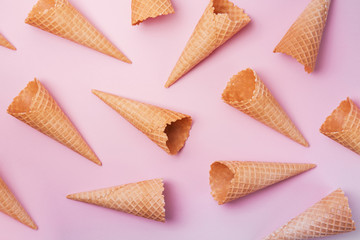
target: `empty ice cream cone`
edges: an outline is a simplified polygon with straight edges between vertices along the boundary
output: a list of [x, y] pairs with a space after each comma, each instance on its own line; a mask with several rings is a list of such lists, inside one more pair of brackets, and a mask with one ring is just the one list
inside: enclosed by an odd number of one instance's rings
[[92, 92], [117, 112], [134, 126], [145, 134], [154, 142], [169, 154], [175, 154], [184, 146], [185, 142], [189, 136], [189, 132], [191, 128], [192, 120], [190, 116], [165, 109], [159, 107], [125, 98], [107, 93], [96, 90], [92, 90]]
[[275, 47], [274, 52], [280, 52], [291, 56], [304, 66], [306, 72], [310, 73], [314, 71], [315, 66], [318, 53], [323, 33], [327, 18], [331, 0], [311, 0], [311, 1], [295, 22], [293, 24], [277, 46]]
[[242, 71], [232, 77], [228, 83], [222, 95], [223, 100], [228, 104], [232, 106], [279, 132], [302, 145], [307, 147], [308, 143], [303, 136], [290, 119], [264, 84], [257, 75], [255, 71], [249, 68]]
[[320, 132], [326, 136], [339, 143], [358, 154], [360, 154], [360, 110], [353, 102], [350, 98], [345, 99], [347, 100], [342, 101], [338, 107], [334, 110], [330, 116], [328, 116], [326, 120], [320, 128]]
[[173, 84], [180, 78], [194, 67], [200, 62], [210, 55], [213, 51], [224, 43], [250, 22], [249, 16], [244, 13], [243, 9], [236, 6], [231, 2], [227, 0], [210, 0], [210, 2], [198, 23], [194, 31], [185, 47], [170, 76], [164, 87], [168, 87]]
[[25, 210], [20, 203], [9, 189], [3, 180], [0, 177], [0, 211], [8, 215], [22, 223], [33, 229], [37, 230], [38, 228], [34, 221], [33, 221], [29, 215]]
[[8, 108], [7, 112], [11, 115], [46, 135], [50, 137], [97, 164], [101, 166], [101, 162], [65, 114], [42, 84], [36, 79], [33, 81], [29, 82], [25, 89], [23, 89], [17, 97], [16, 97]]
[[223, 204], [245, 196], [249, 194], [289, 178], [297, 175], [315, 167], [315, 164], [294, 163], [255, 162], [237, 161], [218, 161], [211, 164], [210, 177], [210, 181], [211, 193], [214, 198], [219, 204]]
[[352, 218], [351, 210], [348, 203], [348, 198], [346, 197], [341, 189], [338, 189], [293, 219], [285, 225], [264, 239], [267, 240], [297, 240], [318, 238], [353, 231], [355, 230], [355, 224]]
[[0, 45], [12, 50], [16, 50], [15, 46], [13, 46], [1, 33], [0, 36]]
[[132, 62], [118, 49], [102, 34], [76, 9], [66, 0], [38, 0], [37, 4], [35, 5], [25, 21], [26, 23], [43, 30], [93, 49], [100, 52], [128, 63]]
[[131, 6], [132, 12], [131, 19], [132, 17], [132, 25], [136, 25], [139, 24], [145, 20], [149, 18], [154, 18], [161, 15], [165, 15], [169, 14], [174, 13], [174, 9], [173, 8], [170, 0], [132, 0]]
[[86, 192], [72, 194], [67, 196], [68, 199], [84, 202], [108, 208], [128, 213], [150, 219], [162, 222], [165, 222], [165, 203], [163, 194], [164, 188], [162, 179], [153, 179], [139, 182], [97, 190]]

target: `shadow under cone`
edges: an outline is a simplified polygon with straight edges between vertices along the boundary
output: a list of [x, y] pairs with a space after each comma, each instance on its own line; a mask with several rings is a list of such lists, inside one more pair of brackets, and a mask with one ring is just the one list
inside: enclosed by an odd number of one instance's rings
[[96, 90], [92, 90], [92, 92], [108, 105], [116, 111], [123, 117], [139, 130], [141, 131], [166, 152], [170, 154], [175, 154], [184, 146], [185, 142], [189, 136], [189, 132], [191, 128], [192, 120], [190, 116], [172, 111], [148, 104], [129, 99], [103, 92]]
[[253, 70], [249, 68], [242, 71], [232, 77], [228, 83], [222, 95], [223, 100], [228, 104], [270, 127], [286, 136], [302, 145], [307, 147], [308, 143], [278, 103], [271, 93]]
[[0, 177], [0, 211], [8, 215], [27, 226], [33, 229], [37, 230], [38, 228], [34, 221], [33, 221], [29, 215], [25, 210], [20, 203], [9, 189], [3, 180]]
[[64, 145], [88, 159], [101, 166], [101, 162], [83, 138], [49, 93], [41, 83], [36, 79], [33, 81], [29, 82], [26, 88], [22, 90], [18, 96], [16, 97], [8, 108], [7, 112], [11, 115], [39, 131]]
[[351, 210], [348, 203], [348, 198], [346, 197], [341, 189], [338, 189], [330, 194], [298, 216], [293, 219], [285, 225], [264, 239], [267, 240], [297, 240], [318, 238], [353, 231], [355, 230], [355, 224], [352, 218]]
[[67, 198], [74, 200], [88, 203], [112, 209], [151, 219], [162, 222], [165, 222], [165, 203], [163, 194], [164, 188], [162, 179], [154, 179], [145, 181], [118, 186], [97, 190], [86, 192], [72, 194], [67, 196]]
[[227, 0], [210, 0], [210, 2], [205, 10], [189, 40], [186, 45], [169, 78], [164, 87], [169, 87], [190, 70], [207, 57], [217, 48], [223, 44], [250, 22], [249, 16], [244, 13], [243, 9], [236, 6], [231, 2]]
[[316, 167], [316, 164], [294, 163], [285, 163], [263, 162], [232, 161], [231, 161], [218, 161], [211, 164], [210, 177], [211, 194], [219, 204], [223, 204], [245, 196], [249, 194], [289, 178], [292, 177]]
[[128, 63], [132, 62], [118, 49], [102, 34], [76, 9], [66, 0], [38, 0], [37, 4], [33, 8], [24, 22], [33, 26], [61, 37], [72, 41], [93, 49], [100, 52]]
[[165, 15], [174, 13], [174, 10], [170, 0], [132, 0], [131, 6], [132, 12], [131, 16], [132, 20], [132, 25], [136, 25], [139, 24], [145, 20], [149, 18], [154, 18], [161, 15]]
[[311, 1], [295, 22], [293, 24], [276, 47], [275, 46], [274, 52], [280, 52], [291, 56], [304, 66], [306, 72], [310, 73], [314, 71], [317, 57], [323, 33], [324, 27], [325, 27], [331, 0], [311, 0]]

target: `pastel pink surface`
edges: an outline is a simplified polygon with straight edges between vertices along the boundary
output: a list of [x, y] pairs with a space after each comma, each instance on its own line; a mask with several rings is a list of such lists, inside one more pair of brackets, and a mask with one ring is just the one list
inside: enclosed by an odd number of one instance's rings
[[[319, 128], [327, 116], [349, 95], [360, 107], [359, 61], [360, 57], [359, 0], [332, 1], [315, 72], [309, 75], [303, 70], [303, 66], [288, 56], [271, 52], [309, 1], [295, 1], [279, 0], [267, 1], [239, 0], [233, 1], [252, 18], [252, 22], [169, 89], [163, 86], [209, 0], [173, 0], [175, 14], [148, 20], [136, 27], [131, 26], [130, 1], [103, 0], [72, 0], [74, 5], [133, 61], [132, 66], [25, 24], [24, 20], [36, 1], [8, 1], [2, 0], [0, 4], [1, 31], [18, 47], [16, 52], [0, 47], [0, 174], [38, 225], [39, 231], [34, 231], [0, 213], [1, 238], [12, 240], [50, 239], [54, 240], [139, 239], [261, 239], [340, 186], [349, 198], [355, 222], [360, 224], [360, 193], [358, 189], [360, 162], [360, 156], [319, 133]], [[5, 113], [13, 98], [35, 77], [42, 81], [102, 161], [102, 168], [96, 165]], [[314, 162], [319, 166], [308, 172], [234, 202], [219, 207], [210, 195], [209, 174], [210, 164], [217, 160], [274, 161], [283, 162]], [[142, 101], [191, 115], [194, 121], [190, 136], [183, 150], [177, 156], [169, 156], [90, 92], [93, 88]], [[311, 147], [305, 148], [222, 102], [221, 94], [231, 76], [248, 67], [254, 69], [309, 142]], [[167, 223], [163, 224], [127, 214], [65, 199], [67, 194], [160, 177], [164, 178], [165, 186]], [[357, 231], [341, 235], [341, 239], [360, 239], [360, 233]], [[338, 235], [325, 239], [339, 239]]]

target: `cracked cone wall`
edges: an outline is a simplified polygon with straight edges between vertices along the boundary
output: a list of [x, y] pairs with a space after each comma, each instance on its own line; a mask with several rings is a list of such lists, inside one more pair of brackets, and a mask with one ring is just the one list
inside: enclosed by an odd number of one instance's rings
[[170, 0], [132, 0], [131, 6], [132, 12], [132, 25], [136, 25], [139, 24], [145, 20], [149, 18], [154, 18], [161, 15], [165, 15], [174, 13], [174, 10]]
[[26, 23], [43, 30], [93, 49], [100, 52], [128, 63], [132, 62], [88, 21], [85, 17], [66, 0], [39, 0], [30, 13], [24, 23]]
[[90, 160], [101, 166], [101, 162], [65, 114], [42, 84], [36, 79], [29, 83], [12, 102], [8, 109], [9, 114], [57, 141]]

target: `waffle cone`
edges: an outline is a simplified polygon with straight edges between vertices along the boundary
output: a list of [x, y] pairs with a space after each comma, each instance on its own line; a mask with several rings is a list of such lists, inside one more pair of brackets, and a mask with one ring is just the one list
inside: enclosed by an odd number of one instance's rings
[[123, 117], [139, 130], [141, 131], [149, 138], [165, 151], [170, 154], [175, 154], [184, 146], [185, 142], [189, 136], [192, 120], [190, 116], [172, 111], [148, 104], [121, 97], [96, 90], [91, 91], [108, 105], [116, 111]]
[[339, 105], [326, 120], [321, 127], [320, 130], [321, 133], [351, 150], [360, 155], [360, 110], [353, 102], [350, 98], [345, 99], [347, 100], [342, 101]]
[[304, 66], [306, 72], [310, 73], [314, 71], [315, 65], [324, 29], [326, 22], [331, 0], [312, 0], [298, 18], [293, 24], [277, 46], [275, 47], [274, 52], [280, 52], [291, 56]]
[[289, 178], [297, 175], [315, 167], [315, 164], [294, 163], [255, 162], [233, 161], [218, 161], [211, 164], [210, 177], [210, 181], [211, 193], [214, 198], [219, 204], [223, 204], [245, 196], [249, 194], [257, 191]]
[[1, 33], [0, 36], [0, 45], [12, 50], [16, 50], [15, 46], [13, 46]]
[[25, 21], [26, 23], [43, 30], [93, 49], [102, 53], [128, 63], [132, 62], [118, 49], [103, 35], [76, 9], [66, 0], [38, 0], [37, 4], [35, 5]]
[[52, 97], [42, 84], [36, 79], [28, 84], [13, 101], [7, 110], [9, 114], [64, 145], [88, 159], [99, 165], [102, 165], [96, 155], [85, 141], [77, 130]]
[[245, 14], [243, 10], [236, 6], [231, 2], [227, 0], [210, 0], [210, 2], [194, 30], [171, 74], [164, 87], [168, 87], [173, 84], [180, 78], [194, 67], [200, 62], [210, 55], [213, 51], [224, 43], [250, 22], [249, 16]]
[[165, 15], [174, 13], [174, 10], [170, 0], [132, 0], [131, 6], [132, 12], [132, 25], [136, 25], [139, 24], [145, 20], [149, 18], [154, 18], [161, 15]]
[[344, 194], [344, 192], [340, 189], [338, 189], [330, 194], [298, 216], [293, 219], [285, 225], [264, 239], [267, 240], [294, 240], [309, 239], [328, 236], [353, 231], [355, 230], [355, 224], [352, 219], [351, 209], [349, 208], [348, 199]]
[[307, 142], [303, 136], [290, 119], [264, 84], [257, 75], [255, 71], [249, 68], [242, 71], [232, 77], [228, 83], [222, 95], [223, 100], [228, 104], [243, 112], [286, 136], [304, 146], [308, 146]]
[[9, 189], [3, 180], [0, 177], [0, 211], [8, 215], [33, 229], [38, 229], [37, 225], [35, 223], [28, 214], [22, 206], [17, 200], [13, 194]]
[[72, 194], [67, 196], [67, 198], [74, 200], [88, 203], [112, 209], [151, 219], [158, 221], [165, 222], [165, 203], [163, 194], [164, 188], [162, 179], [153, 179], [139, 182], [97, 190], [86, 192]]

